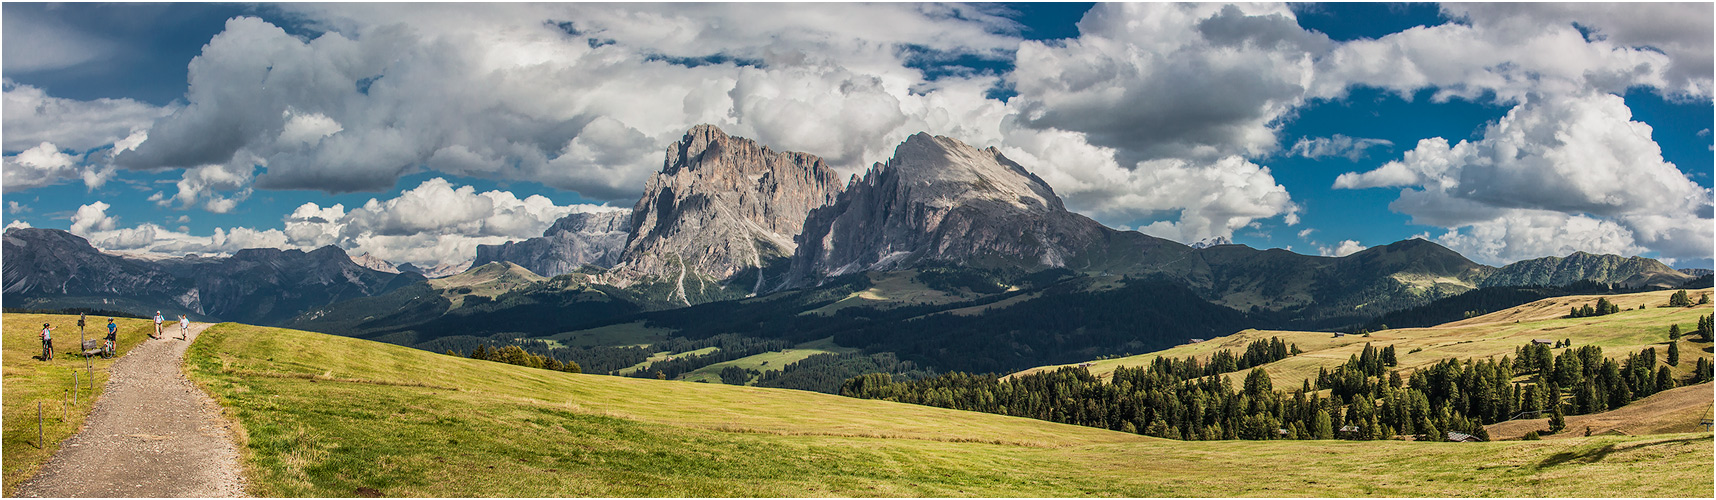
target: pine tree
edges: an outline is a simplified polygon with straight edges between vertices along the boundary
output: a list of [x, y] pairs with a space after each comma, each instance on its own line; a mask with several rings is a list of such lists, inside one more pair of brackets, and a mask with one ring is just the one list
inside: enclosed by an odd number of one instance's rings
[[1682, 337], [1682, 333], [1680, 328], [1678, 324], [1672, 324], [1669, 329], [1668, 335], [1669, 341], [1678, 341]]
[[1385, 347], [1382, 352], [1382, 363], [1386, 366], [1396, 366], [1399, 364], [1396, 356], [1395, 348], [1392, 344]]
[[1663, 366], [1658, 369], [1654, 382], [1657, 392], [1673, 389], [1676, 385], [1671, 372], [1667, 366]]
[[1677, 366], [1679, 361], [1679, 353], [1678, 342], [1671, 342], [1669, 345], [1666, 361], [1667, 364]]
[[1334, 430], [1331, 418], [1329, 414], [1326, 410], [1318, 410], [1314, 418], [1315, 439], [1334, 439]]
[[1550, 427], [1549, 434], [1557, 434], [1566, 428], [1566, 421], [1559, 404], [1555, 404], [1555, 407], [1551, 415], [1549, 422]]
[[1689, 307], [1693, 305], [1688, 295], [1685, 290], [1679, 290], [1670, 297], [1668, 305], [1671, 307]]

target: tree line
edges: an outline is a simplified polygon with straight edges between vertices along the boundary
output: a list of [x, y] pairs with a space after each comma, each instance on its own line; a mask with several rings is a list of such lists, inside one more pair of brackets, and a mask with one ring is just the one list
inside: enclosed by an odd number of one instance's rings
[[573, 373], [582, 373], [581, 367], [575, 362], [562, 362], [554, 358], [530, 353], [517, 345], [509, 345], [501, 348], [491, 349], [484, 345], [478, 345], [470, 354], [468, 358], [499, 362], [528, 367]]
[[838, 393], [842, 383], [851, 378], [865, 374], [871, 374], [902, 382], [935, 376], [933, 371], [922, 367], [911, 361], [902, 361], [892, 352], [883, 352], [871, 354], [852, 353], [838, 354], [816, 354], [785, 366], [780, 370], [764, 371], [754, 384], [759, 387], [784, 388], [829, 393]]
[[1595, 306], [1588, 304], [1581, 307], [1572, 307], [1569, 315], [1564, 318], [1577, 318], [1601, 316], [1620, 312], [1620, 307], [1604, 298], [1599, 298]]
[[[1515, 358], [1461, 361], [1451, 357], [1402, 377], [1394, 366], [1393, 345], [1378, 349], [1368, 345], [1346, 363], [1306, 381], [1290, 392], [1277, 392], [1263, 367], [1252, 368], [1238, 388], [1224, 375], [1207, 375], [1207, 365], [1194, 358], [1159, 357], [1146, 366], [1117, 368], [1107, 382], [1079, 366], [1007, 378], [958, 372], [912, 381], [901, 381], [884, 374], [869, 374], [846, 380], [839, 391], [843, 395], [1017, 416], [1185, 440], [1238, 439], [1381, 439], [1409, 434], [1423, 440], [1445, 440], [1450, 430], [1488, 439], [1483, 426], [1521, 416], [1586, 414], [1604, 411], [1679, 385], [1711, 380], [1706, 358], [1688, 380], [1676, 380], [1667, 366], [1658, 366], [1654, 347], [1617, 361], [1604, 357], [1600, 347], [1586, 346], [1549, 356], [1547, 345], [1522, 346]], [[1530, 375], [1524, 382], [1513, 381], [1519, 375]]]
[[555, 359], [564, 364], [576, 364], [589, 373], [608, 373], [638, 364], [648, 359], [652, 352], [646, 348], [630, 346], [617, 347], [609, 346], [584, 347], [576, 346], [555, 346], [539, 339], [520, 339], [503, 333], [488, 337], [479, 337], [464, 335], [437, 338], [413, 347], [434, 352], [442, 352], [464, 357], [479, 347], [491, 350], [503, 349], [509, 346], [516, 346], [528, 353]]
[[767, 352], [784, 350], [792, 346], [791, 342], [780, 339], [764, 339], [733, 334], [722, 334], [711, 338], [693, 340], [678, 338], [655, 345], [655, 349], [671, 352], [686, 352], [715, 346], [717, 351], [698, 355], [681, 355], [666, 360], [654, 362], [627, 375], [636, 378], [674, 379], [684, 374], [711, 365]]

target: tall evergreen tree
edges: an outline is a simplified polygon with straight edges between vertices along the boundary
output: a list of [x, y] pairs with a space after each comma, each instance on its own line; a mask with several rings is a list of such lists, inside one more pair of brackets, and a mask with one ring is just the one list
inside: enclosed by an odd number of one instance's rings
[[1670, 342], [1666, 358], [1666, 363], [1669, 365], [1673, 365], [1677, 366], [1679, 362], [1679, 353], [1678, 342]]

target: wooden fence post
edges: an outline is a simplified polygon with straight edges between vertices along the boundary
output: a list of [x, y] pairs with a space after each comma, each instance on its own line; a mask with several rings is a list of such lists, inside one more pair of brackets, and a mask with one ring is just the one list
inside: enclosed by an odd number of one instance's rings
[[38, 400], [38, 439], [36, 443], [39, 449], [42, 449], [44, 445], [43, 440], [43, 422], [42, 401]]
[[79, 392], [79, 388], [80, 388], [78, 375], [75, 369], [72, 373], [74, 378], [74, 386], [72, 390], [73, 399], [72, 400], [75, 406], [78, 402]]

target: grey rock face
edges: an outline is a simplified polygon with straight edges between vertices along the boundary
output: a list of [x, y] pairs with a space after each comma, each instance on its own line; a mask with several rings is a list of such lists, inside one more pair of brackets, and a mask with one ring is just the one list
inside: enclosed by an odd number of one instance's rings
[[837, 174], [817, 156], [795, 152], [777, 152], [748, 139], [729, 136], [712, 125], [698, 125], [667, 149], [663, 169], [648, 181], [643, 195], [630, 214], [630, 236], [616, 271], [620, 281], [643, 275], [673, 276], [688, 272], [723, 280], [745, 269], [766, 267], [770, 261], [790, 257], [796, 247], [794, 239], [801, 231], [809, 212], [832, 203], [843, 188]]
[[586, 264], [606, 268], [612, 267], [618, 263], [629, 235], [631, 211], [617, 210], [611, 211], [568, 214], [554, 223], [541, 237], [498, 245], [479, 245], [473, 267], [492, 262], [512, 262], [542, 276], [550, 277], [573, 272]]
[[385, 260], [375, 257], [369, 253], [365, 253], [351, 258], [351, 260], [358, 265], [366, 268], [392, 274], [396, 274], [400, 272], [393, 264]]
[[1107, 240], [1109, 230], [1091, 219], [1069, 212], [1046, 183], [992, 148], [979, 150], [954, 139], [919, 133], [899, 146], [887, 164], [877, 164], [843, 193], [835, 204], [812, 212], [799, 239], [791, 274], [794, 284], [808, 284], [827, 277], [863, 271], [896, 269], [929, 260], [976, 266], [1013, 265], [1029, 268], [1065, 267], [1080, 251]]

